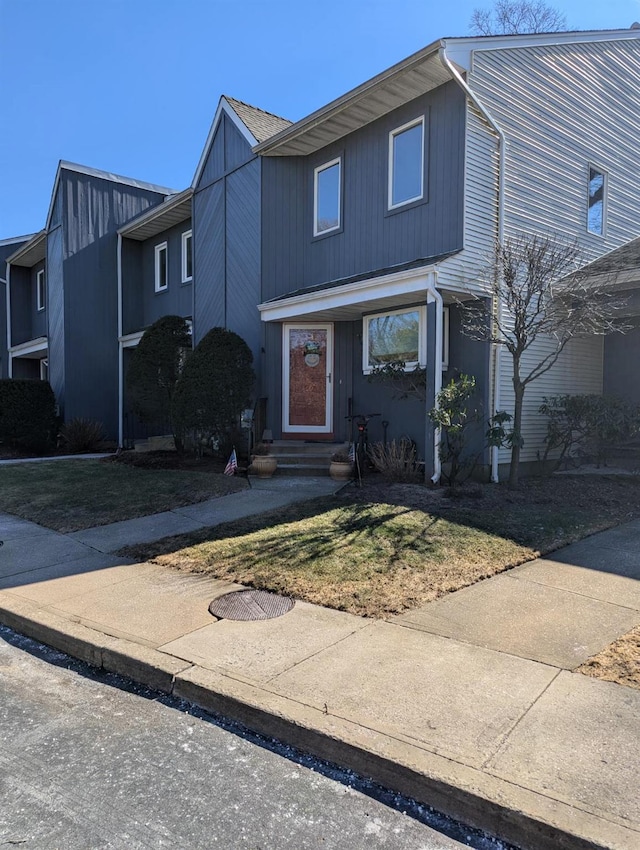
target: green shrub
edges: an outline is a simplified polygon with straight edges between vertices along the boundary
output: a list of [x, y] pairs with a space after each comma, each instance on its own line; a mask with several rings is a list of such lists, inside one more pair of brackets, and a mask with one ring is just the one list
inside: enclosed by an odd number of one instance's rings
[[69, 423], [65, 423], [59, 432], [63, 442], [64, 449], [70, 453], [86, 453], [99, 451], [104, 438], [104, 432], [103, 423], [83, 418], [74, 418]]
[[437, 406], [430, 410], [428, 414], [430, 419], [441, 431], [439, 453], [441, 462], [447, 466], [442, 471], [442, 479], [452, 487], [471, 475], [477, 463], [478, 456], [469, 454], [467, 446], [469, 426], [480, 421], [479, 411], [468, 409], [468, 404], [475, 393], [476, 387], [475, 377], [462, 374], [456, 380], [452, 380], [437, 393]]
[[47, 452], [55, 447], [57, 424], [55, 412], [55, 396], [48, 382], [23, 380], [3, 379], [0, 383], [0, 441], [16, 448], [34, 452], [39, 454]]
[[218, 327], [209, 331], [198, 344], [185, 364], [184, 369], [176, 385], [172, 406], [172, 418], [184, 432], [190, 431], [193, 436], [193, 444], [201, 450], [204, 445], [211, 445], [212, 441], [219, 445], [225, 443], [226, 436], [237, 424], [241, 411], [249, 405], [255, 374], [252, 367], [253, 356], [251, 351], [243, 339], [231, 331]]
[[169, 315], [161, 318], [145, 331], [138, 345], [133, 351], [126, 378], [127, 389], [131, 399], [133, 410], [142, 422], [151, 425], [171, 427], [177, 451], [181, 451], [183, 446], [183, 435], [172, 418], [172, 403], [176, 385], [188, 354], [191, 349], [192, 341], [187, 321], [179, 316]]
[[545, 397], [538, 411], [548, 417], [547, 434], [545, 438], [545, 449], [542, 460], [546, 462], [551, 454], [557, 454], [554, 460], [554, 468], [558, 468], [565, 459], [583, 456], [594, 461], [599, 465], [606, 464], [611, 452], [640, 433], [640, 409], [619, 398], [584, 394]]

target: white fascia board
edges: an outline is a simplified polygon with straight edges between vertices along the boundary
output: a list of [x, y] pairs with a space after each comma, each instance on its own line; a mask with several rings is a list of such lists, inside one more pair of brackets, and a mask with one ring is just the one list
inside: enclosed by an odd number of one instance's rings
[[412, 270], [337, 286], [333, 288], [306, 293], [257, 305], [263, 322], [279, 321], [332, 309], [357, 305], [365, 306], [367, 302], [384, 298], [425, 293], [435, 285], [436, 266], [432, 265], [418, 270]]
[[144, 330], [123, 335], [119, 337], [119, 341], [120, 345], [124, 348], [129, 348], [136, 347], [144, 334]]
[[630, 28], [621, 30], [572, 31], [565, 32], [496, 36], [484, 36], [461, 38], [449, 38], [443, 39], [449, 59], [467, 71], [471, 71], [472, 57], [475, 52], [482, 51], [495, 51], [518, 48], [527, 48], [541, 46], [602, 42], [636, 39], [640, 39], [640, 30]]
[[23, 356], [45, 350], [48, 348], [48, 339], [46, 336], [33, 339], [12, 347], [9, 349], [9, 353], [13, 356]]
[[195, 190], [202, 174], [215, 134], [223, 112], [227, 115], [252, 149], [258, 145], [258, 141], [253, 135], [228, 102], [224, 96], [221, 96], [194, 176], [191, 187]]

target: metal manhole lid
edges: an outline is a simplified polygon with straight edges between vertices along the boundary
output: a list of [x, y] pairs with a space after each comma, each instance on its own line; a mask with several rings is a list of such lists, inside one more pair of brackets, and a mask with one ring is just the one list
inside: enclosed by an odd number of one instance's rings
[[259, 590], [243, 590], [230, 592], [213, 600], [209, 606], [209, 612], [218, 618], [242, 621], [264, 620], [278, 617], [290, 611], [294, 605], [293, 599], [265, 591]]

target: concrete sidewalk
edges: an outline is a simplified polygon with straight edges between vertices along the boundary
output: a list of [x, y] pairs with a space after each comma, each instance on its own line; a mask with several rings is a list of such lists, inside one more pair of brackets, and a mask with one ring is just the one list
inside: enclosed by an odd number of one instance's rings
[[280, 506], [336, 488], [329, 480], [273, 479], [247, 491], [184, 509], [64, 536], [6, 515], [0, 517], [0, 622], [78, 657], [244, 722], [252, 728], [350, 768], [527, 850], [610, 848], [617, 850], [640, 848], [640, 799], [638, 793], [640, 738], [640, 692], [572, 672], [586, 659], [640, 622], [640, 520], [592, 537], [557, 553], [477, 584], [387, 622], [373, 621], [299, 602], [289, 613], [276, 619], [253, 622], [216, 621], [207, 611], [211, 599], [238, 586], [149, 564], [132, 564], [112, 553], [120, 547]]

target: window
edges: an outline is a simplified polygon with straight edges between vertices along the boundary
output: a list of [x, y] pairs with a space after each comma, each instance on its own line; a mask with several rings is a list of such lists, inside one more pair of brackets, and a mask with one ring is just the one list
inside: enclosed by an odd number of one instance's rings
[[46, 304], [46, 279], [44, 270], [37, 271], [36, 282], [37, 311], [44, 311]]
[[182, 233], [182, 282], [184, 283], [192, 280], [193, 272], [192, 238], [192, 231], [190, 230]]
[[40, 381], [48, 381], [48, 358], [44, 358], [40, 360]]
[[589, 165], [588, 190], [587, 228], [589, 232], [599, 235], [604, 235], [606, 177], [605, 173]]
[[424, 193], [424, 117], [400, 127], [389, 134], [389, 174], [388, 207], [392, 209], [422, 198]]
[[314, 170], [314, 236], [316, 236], [339, 229], [341, 225], [340, 217], [341, 195], [341, 159], [338, 158], [319, 167]]
[[363, 349], [363, 371], [368, 374], [376, 367], [394, 361], [403, 361], [408, 368], [426, 364], [425, 330], [426, 326], [426, 311], [423, 305], [414, 308], [372, 315], [364, 318]]
[[168, 286], [167, 251], [167, 241], [155, 246], [155, 291], [160, 292], [166, 290]]

